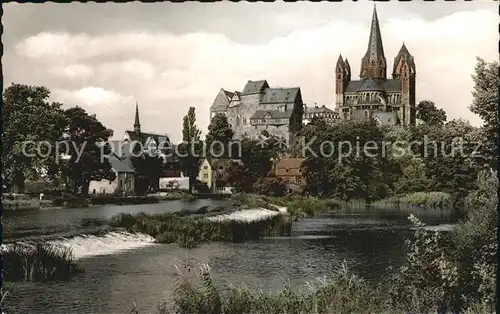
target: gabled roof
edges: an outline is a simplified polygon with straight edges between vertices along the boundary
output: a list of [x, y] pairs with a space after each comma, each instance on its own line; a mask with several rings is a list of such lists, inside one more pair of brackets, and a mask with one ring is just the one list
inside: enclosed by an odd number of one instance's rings
[[302, 163], [305, 159], [301, 158], [282, 158], [277, 162], [276, 167], [281, 168], [295, 169], [299, 169], [300, 168]]
[[296, 87], [294, 88], [270, 88], [266, 89], [263, 98], [260, 103], [262, 104], [267, 103], [294, 103], [296, 99], [300, 94], [300, 88]]
[[330, 113], [334, 112], [334, 111], [328, 108], [324, 105], [320, 107], [319, 106], [309, 107], [305, 107], [304, 113], [323, 113], [327, 112]]
[[143, 144], [144, 145], [149, 138], [151, 138], [155, 141], [157, 145], [161, 143], [169, 143], [170, 141], [169, 137], [166, 135], [159, 134], [155, 133], [147, 133], [143, 132], [139, 133], [139, 134], [133, 131], [127, 130], [126, 133], [132, 142], [133, 141], [137, 141]]
[[240, 159], [224, 158], [218, 158], [210, 157], [206, 157], [206, 158], [212, 169], [217, 168], [222, 165], [222, 166], [226, 167], [230, 165], [232, 163], [240, 163], [241, 165], [242, 161]]
[[253, 81], [249, 80], [245, 86], [241, 94], [244, 95], [255, 94], [263, 92], [266, 88], [270, 88], [266, 80]]
[[256, 110], [250, 119], [263, 119], [269, 114], [273, 119], [290, 118], [292, 115], [293, 111], [291, 110], [284, 111], [274, 110]]
[[113, 170], [117, 172], [126, 173], [135, 173], [135, 171], [133, 168], [132, 163], [130, 158], [120, 158], [115, 155], [111, 155], [113, 156], [107, 157], [107, 158]]
[[227, 91], [221, 88], [218, 93], [212, 104], [210, 108], [210, 111], [222, 111], [222, 112], [226, 111], [231, 99], [233, 95], [233, 93]]

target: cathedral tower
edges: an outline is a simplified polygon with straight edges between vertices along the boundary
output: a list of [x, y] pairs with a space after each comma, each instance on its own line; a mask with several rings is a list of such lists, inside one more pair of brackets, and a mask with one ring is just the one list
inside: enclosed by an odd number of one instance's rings
[[384, 52], [382, 40], [378, 18], [377, 14], [376, 7], [374, 6], [369, 40], [367, 50], [363, 58], [361, 63], [360, 76], [362, 78], [385, 79], [387, 75], [387, 64]]

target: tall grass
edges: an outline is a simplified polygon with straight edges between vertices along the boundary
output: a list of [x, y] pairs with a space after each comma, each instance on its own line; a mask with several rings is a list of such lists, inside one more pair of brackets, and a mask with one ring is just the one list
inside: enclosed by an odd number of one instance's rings
[[292, 314], [307, 313], [380, 313], [387, 309], [387, 301], [380, 298], [378, 290], [368, 284], [363, 280], [349, 273], [345, 267], [335, 273], [329, 278], [318, 279], [316, 283], [308, 285], [300, 291], [294, 291], [290, 285], [285, 285], [281, 291], [266, 293], [260, 290], [252, 290], [246, 287], [239, 287], [229, 286], [222, 289], [216, 286], [213, 280], [208, 266], [203, 266], [198, 274], [191, 275], [191, 272], [179, 271], [176, 277], [176, 287], [173, 305], [164, 304], [160, 308], [160, 313], [199, 314], [205, 313], [220, 314], [261, 313], [277, 314], [288, 313]]
[[453, 207], [452, 201], [452, 197], [449, 193], [441, 192], [417, 192], [415, 193], [408, 194], [401, 196], [395, 196], [385, 199], [372, 202], [371, 206], [375, 208], [392, 209], [409, 209], [417, 207], [427, 209], [445, 209]]
[[223, 241], [242, 242], [248, 240], [257, 240], [264, 236], [287, 236], [291, 234], [291, 230], [292, 222], [289, 216], [281, 215], [277, 215], [264, 219], [251, 221], [237, 220], [210, 220], [203, 217], [196, 217], [184, 216], [174, 213], [169, 213], [149, 215], [142, 213], [135, 215], [121, 213], [114, 216], [109, 220], [109, 225], [113, 227], [122, 227], [132, 232], [136, 232], [145, 233], [155, 238], [158, 243], [177, 243], [180, 247], [192, 248], [204, 242], [213, 241]]
[[293, 196], [275, 197], [251, 194], [239, 194], [233, 196], [233, 199], [239, 202], [240, 204], [251, 207], [260, 207], [272, 210], [277, 210], [274, 205], [286, 207], [289, 214], [295, 217], [305, 217], [314, 216], [325, 212], [332, 208], [340, 207], [340, 205], [331, 200], [318, 198], [318, 197]]
[[76, 263], [71, 249], [66, 247], [43, 242], [32, 244], [14, 244], [2, 249], [3, 269], [4, 280], [9, 281], [20, 281], [24, 280], [29, 281], [69, 280], [76, 274], [84, 271]]

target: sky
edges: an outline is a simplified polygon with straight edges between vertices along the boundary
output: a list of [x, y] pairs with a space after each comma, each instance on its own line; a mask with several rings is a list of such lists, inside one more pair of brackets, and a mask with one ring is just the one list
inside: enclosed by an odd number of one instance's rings
[[[166, 134], [177, 143], [182, 138], [182, 119], [191, 105], [196, 108], [198, 127], [206, 134], [209, 121], [209, 108], [221, 87], [230, 91], [241, 91], [248, 80], [266, 79], [271, 87], [300, 87], [304, 102], [309, 106], [322, 104], [334, 110], [335, 92], [334, 68], [340, 53], [350, 61], [354, 80], [358, 78], [361, 59], [367, 48], [373, 5], [371, 1], [332, 3], [324, 2], [274, 3], [223, 2], [213, 3], [133, 3], [4, 4], [3, 64], [4, 88], [13, 83], [47, 86], [51, 91], [51, 100], [64, 103], [66, 107], [79, 106], [96, 115], [105, 126], [114, 130], [114, 139], [122, 138], [124, 130], [133, 129], [135, 106], [138, 101], [142, 131]], [[483, 123], [468, 108], [472, 101], [472, 78], [477, 56], [489, 61], [498, 60], [498, 21], [497, 5], [494, 1], [438, 2], [398, 2], [376, 3], [386, 58], [389, 65], [388, 73], [392, 73], [393, 61], [403, 42], [415, 59], [417, 75], [416, 100], [431, 100], [446, 111], [449, 119], [462, 118], [478, 127]]]

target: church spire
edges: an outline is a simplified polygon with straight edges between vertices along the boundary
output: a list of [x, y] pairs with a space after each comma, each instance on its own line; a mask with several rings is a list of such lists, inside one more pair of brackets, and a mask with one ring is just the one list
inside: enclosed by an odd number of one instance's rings
[[138, 102], [136, 102], [135, 120], [134, 125], [134, 132], [138, 134], [142, 133], [141, 132], [140, 126], [139, 113], [138, 106]]
[[384, 53], [381, 34], [380, 29], [376, 6], [374, 5], [372, 20], [371, 24], [370, 35], [367, 50], [362, 60], [360, 77], [365, 78], [373, 78], [386, 79], [386, 59]]

